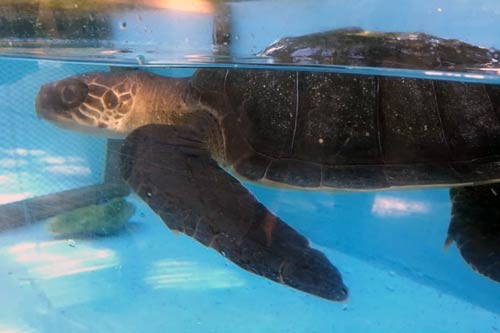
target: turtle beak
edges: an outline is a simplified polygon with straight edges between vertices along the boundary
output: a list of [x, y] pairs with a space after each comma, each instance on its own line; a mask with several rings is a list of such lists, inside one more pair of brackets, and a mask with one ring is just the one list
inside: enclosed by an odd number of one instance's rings
[[46, 102], [50, 99], [50, 93], [49, 95], [50, 90], [52, 90], [51, 84], [46, 84], [41, 87], [36, 97], [35, 102], [35, 111], [38, 119], [50, 119], [50, 116], [48, 116], [50, 113], [46, 107], [49, 103]]
[[[38, 119], [42, 119], [41, 114], [40, 116], [41, 106], [41, 99], [46, 98], [46, 96], [42, 97], [39, 92], [36, 97], [35, 102], [35, 112]], [[43, 90], [43, 87], [42, 88]]]
[[35, 102], [35, 111], [37, 115], [38, 119], [42, 119], [56, 124], [70, 118], [69, 113], [64, 110], [60, 100], [58, 97], [59, 95], [57, 91], [56, 84], [58, 83], [49, 83], [42, 86], [41, 87], [36, 97]]

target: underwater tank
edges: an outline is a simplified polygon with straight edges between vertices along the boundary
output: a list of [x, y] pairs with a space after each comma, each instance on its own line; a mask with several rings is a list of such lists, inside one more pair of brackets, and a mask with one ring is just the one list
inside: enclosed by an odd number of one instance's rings
[[497, 332], [500, 327], [500, 36], [496, 23], [500, 17], [500, 5], [495, 1], [284, 1], [148, 0], [44, 1], [0, 1], [0, 332], [357, 332], [364, 331], [401, 332]]

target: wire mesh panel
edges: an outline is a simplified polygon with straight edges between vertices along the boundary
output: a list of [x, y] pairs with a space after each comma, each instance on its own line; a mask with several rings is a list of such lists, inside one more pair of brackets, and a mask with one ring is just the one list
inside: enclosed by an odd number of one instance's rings
[[[36, 94], [41, 85], [75, 73], [76, 67], [47, 62], [3, 60], [0, 66], [0, 132], [0, 203], [5, 203], [93, 184], [101, 182], [105, 157], [105, 139], [88, 137], [61, 130], [38, 119], [34, 111], [34, 102]], [[95, 70], [96, 66], [78, 66], [79, 71]]]

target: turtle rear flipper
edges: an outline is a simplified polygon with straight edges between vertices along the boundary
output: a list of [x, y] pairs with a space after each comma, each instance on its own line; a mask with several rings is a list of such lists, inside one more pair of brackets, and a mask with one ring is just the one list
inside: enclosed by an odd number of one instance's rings
[[458, 248], [465, 261], [476, 271], [496, 281], [500, 282], [500, 184], [492, 184], [488, 185], [460, 187], [451, 189], [450, 194], [452, 205], [452, 211], [451, 220], [448, 232], [447, 243], [455, 241]]
[[170, 229], [182, 232], [194, 238], [205, 245], [211, 247], [244, 269], [259, 275], [314, 295], [331, 300], [339, 301], [347, 298], [347, 291], [337, 270], [322, 253], [310, 247], [306, 239], [265, 208], [256, 198], [234, 178], [224, 171], [211, 157], [197, 133], [188, 127], [163, 125], [147, 125], [136, 130], [128, 136], [121, 150], [121, 167], [123, 177], [134, 190], [163, 220]]

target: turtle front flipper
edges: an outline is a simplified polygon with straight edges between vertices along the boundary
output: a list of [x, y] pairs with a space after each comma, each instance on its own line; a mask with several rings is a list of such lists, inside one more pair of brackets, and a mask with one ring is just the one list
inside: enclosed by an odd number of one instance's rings
[[256, 274], [323, 298], [336, 301], [344, 300], [347, 296], [347, 290], [338, 271], [322, 253], [310, 247], [307, 240], [269, 211], [245, 188], [234, 178], [227, 173], [213, 160], [196, 132], [189, 127], [162, 125], [147, 125], [136, 130], [128, 136], [121, 150], [121, 169], [123, 177], [134, 190], [163, 220], [170, 229], [180, 231], [217, 251], [241, 267]]
[[453, 241], [455, 241], [458, 248], [465, 261], [476, 271], [496, 281], [500, 282], [500, 184], [488, 184], [490, 185], [460, 187], [451, 189], [450, 194], [452, 205], [452, 209], [451, 220], [448, 232], [447, 245]]

